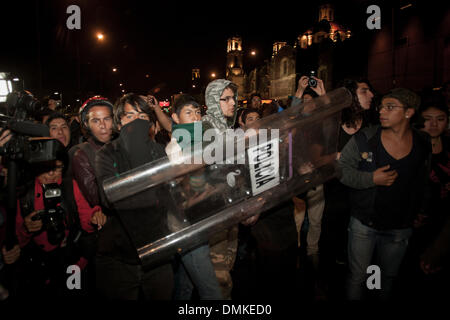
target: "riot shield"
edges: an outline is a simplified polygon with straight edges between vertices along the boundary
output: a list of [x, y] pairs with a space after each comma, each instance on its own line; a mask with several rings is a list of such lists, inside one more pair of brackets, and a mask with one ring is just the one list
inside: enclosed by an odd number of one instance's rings
[[350, 92], [343, 87], [310, 101], [293, 106], [283, 111], [264, 118], [256, 122], [246, 131], [207, 132], [203, 133], [203, 143], [180, 155], [176, 161], [166, 157], [134, 169], [104, 181], [103, 188], [110, 203], [118, 203], [138, 197], [145, 191], [159, 189], [165, 192], [158, 192], [158, 206], [165, 210], [158, 210], [158, 214], [162, 214], [166, 223], [164, 229], [167, 234], [155, 236], [147, 235], [148, 225], [123, 221], [125, 226], [135, 244], [139, 255], [144, 265], [150, 265], [177, 252], [184, 252], [207, 240], [216, 233], [256, 214], [267, 210], [292, 197], [326, 181], [337, 175], [336, 166], [337, 145], [341, 110], [350, 105], [352, 100]]

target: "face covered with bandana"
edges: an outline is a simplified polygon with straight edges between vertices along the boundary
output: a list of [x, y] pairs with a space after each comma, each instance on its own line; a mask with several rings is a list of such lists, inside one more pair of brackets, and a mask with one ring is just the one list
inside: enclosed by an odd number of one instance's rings
[[121, 144], [127, 152], [130, 158], [130, 162], [134, 168], [135, 167], [153, 160], [159, 156], [155, 155], [154, 149], [159, 146], [153, 140], [155, 132], [155, 125], [150, 114], [151, 110], [142, 110], [138, 102], [134, 106], [129, 103], [125, 103], [123, 110], [120, 116], [120, 122], [118, 126], [120, 130], [120, 136], [119, 136]]

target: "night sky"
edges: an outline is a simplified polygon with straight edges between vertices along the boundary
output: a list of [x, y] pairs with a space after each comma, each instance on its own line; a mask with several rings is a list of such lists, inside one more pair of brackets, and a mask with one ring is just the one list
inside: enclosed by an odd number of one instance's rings
[[[171, 94], [188, 89], [192, 67], [200, 67], [203, 80], [210, 81], [209, 75], [214, 71], [220, 77], [224, 77], [226, 58], [226, 39], [239, 34], [243, 39], [244, 67], [247, 71], [270, 59], [273, 41], [286, 41], [292, 45], [297, 36], [317, 22], [318, 6], [325, 1], [298, 1], [294, 5], [290, 2], [244, 2], [211, 2], [196, 4], [186, 1], [176, 4], [170, 1], [158, 1], [166, 4], [155, 5], [153, 1], [61, 1], [3, 1], [1, 10], [2, 42], [0, 53], [0, 72], [8, 71], [25, 81], [25, 87], [40, 97], [55, 91], [62, 91], [68, 100], [91, 93], [102, 93], [114, 100], [120, 93], [119, 83], [124, 83], [124, 90], [143, 93], [157, 87], [161, 89], [156, 97], [161, 99], [170, 98]], [[368, 1], [346, 1], [347, 6], [352, 5], [352, 10], [346, 10], [340, 5], [335, 5], [335, 20], [352, 28], [354, 36], [364, 27], [367, 17], [365, 11]], [[66, 26], [67, 15], [66, 8], [73, 3], [81, 7], [81, 30], [68, 30]], [[106, 40], [99, 42], [95, 36], [96, 32], [103, 32]], [[77, 70], [80, 70], [80, 86], [82, 92], [78, 92]], [[256, 57], [250, 56], [250, 49], [258, 51]], [[118, 67], [118, 72], [112, 73], [112, 67]]]

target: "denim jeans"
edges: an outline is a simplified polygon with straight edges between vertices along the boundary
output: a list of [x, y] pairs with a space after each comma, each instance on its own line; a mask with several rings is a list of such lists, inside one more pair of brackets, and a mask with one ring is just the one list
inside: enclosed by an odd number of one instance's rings
[[323, 185], [319, 185], [312, 189], [307, 192], [306, 198], [307, 206], [307, 210], [309, 225], [306, 242], [307, 242], [307, 256], [319, 254], [319, 243], [321, 232], [322, 219], [325, 205], [324, 193], [323, 189]]
[[362, 300], [366, 286], [366, 280], [368, 276], [367, 269], [372, 263], [373, 254], [376, 248], [377, 256], [377, 261], [381, 274], [381, 280], [380, 299], [385, 300], [389, 299], [392, 293], [393, 282], [396, 277], [402, 261], [407, 249], [409, 239], [412, 233], [412, 228], [385, 230], [381, 231], [374, 229], [362, 224], [358, 219], [351, 217], [348, 232], [349, 237], [348, 244], [349, 276], [347, 280], [347, 298], [350, 300]]
[[174, 300], [190, 300], [195, 285], [201, 300], [223, 300], [222, 292], [211, 261], [209, 244], [205, 244], [186, 253], [181, 256], [181, 263], [175, 275], [175, 285]]

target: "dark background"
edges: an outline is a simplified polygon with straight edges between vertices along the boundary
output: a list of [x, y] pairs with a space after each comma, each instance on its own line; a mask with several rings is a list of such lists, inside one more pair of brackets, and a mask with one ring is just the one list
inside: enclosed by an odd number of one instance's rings
[[[226, 58], [226, 42], [228, 38], [237, 35], [242, 36], [244, 55], [244, 67], [247, 72], [271, 57], [273, 41], [286, 41], [292, 46], [297, 36], [317, 23], [319, 5], [323, 3], [333, 3], [335, 7], [335, 21], [351, 29], [354, 44], [350, 50], [360, 50], [357, 55], [352, 52], [350, 61], [341, 61], [351, 67], [363, 68], [367, 66], [368, 45], [376, 32], [366, 29], [367, 5], [377, 4], [381, 6], [395, 2], [399, 5], [410, 1], [353, 1], [237, 2], [176, 3], [168, 1], [116, 1], [82, 0], [64, 1], [19, 1], [3, 1], [1, 7], [1, 27], [0, 72], [10, 72], [22, 80], [21, 85], [39, 97], [58, 91], [64, 94], [65, 104], [94, 93], [104, 94], [113, 100], [121, 95], [120, 82], [126, 91], [144, 93], [152, 89], [160, 100], [168, 98], [173, 94], [189, 89], [192, 67], [200, 68], [202, 81], [211, 81], [210, 74], [214, 72], [220, 77], [224, 77]], [[432, 0], [427, 2], [413, 1], [430, 25], [446, 5], [442, 4], [437, 8]], [[68, 30], [65, 23], [69, 16], [65, 11], [72, 3], [81, 7], [81, 30]], [[105, 35], [104, 41], [100, 42], [94, 37], [98, 31]], [[389, 23], [389, 18], [383, 10], [383, 23]], [[252, 49], [258, 51], [256, 56], [249, 55]], [[112, 72], [112, 67], [118, 67], [118, 72]], [[417, 3], [425, 3], [421, 8]]]

